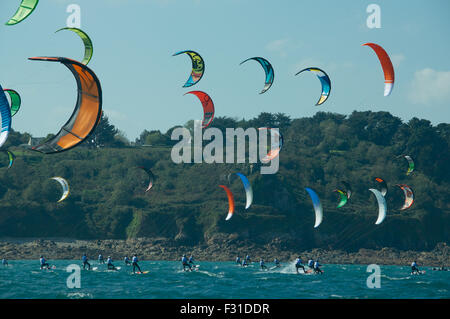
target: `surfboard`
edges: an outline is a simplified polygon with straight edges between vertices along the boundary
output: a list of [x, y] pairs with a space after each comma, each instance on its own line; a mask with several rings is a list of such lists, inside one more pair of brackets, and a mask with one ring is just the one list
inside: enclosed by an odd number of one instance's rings
[[422, 275], [426, 273], [426, 271], [424, 270], [422, 270], [418, 272], [411, 272], [411, 275]]
[[134, 274], [147, 274], [150, 272], [148, 271], [145, 271], [141, 272], [137, 272]]

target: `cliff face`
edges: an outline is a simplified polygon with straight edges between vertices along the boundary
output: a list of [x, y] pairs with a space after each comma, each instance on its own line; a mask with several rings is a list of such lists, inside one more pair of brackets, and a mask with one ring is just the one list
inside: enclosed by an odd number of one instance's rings
[[[11, 147], [16, 157], [13, 168], [0, 167], [0, 237], [33, 237], [37, 238], [62, 237], [85, 239], [163, 238], [178, 245], [201, 246], [221, 242], [238, 247], [243, 245], [270, 246], [291, 251], [317, 248], [356, 251], [362, 248], [373, 249], [388, 247], [404, 250], [433, 250], [438, 242], [449, 242], [450, 216], [450, 170], [446, 162], [449, 158], [449, 125], [432, 126], [425, 120], [412, 120], [406, 125], [387, 113], [353, 113], [349, 118], [333, 114], [318, 113], [314, 118], [295, 120], [281, 130], [284, 137], [284, 146], [281, 152], [279, 173], [272, 175], [261, 175], [257, 165], [252, 167], [248, 164], [174, 164], [170, 158], [170, 147], [139, 148], [75, 149], [64, 153], [46, 156]], [[388, 182], [388, 216], [381, 225], [375, 225], [378, 209], [375, 198], [368, 188], [379, 188], [374, 177], [381, 177]], [[310, 187], [317, 192], [323, 205], [324, 217], [322, 224], [314, 230], [314, 211], [305, 187]], [[245, 194], [241, 181], [235, 176], [228, 180], [228, 175], [238, 171], [248, 176], [253, 188], [254, 198], [252, 207], [245, 211]], [[354, 193], [344, 207], [337, 209], [338, 195], [332, 190], [342, 187], [341, 180], [349, 182]], [[395, 184], [407, 184], [414, 190], [415, 202], [409, 210], [400, 211], [404, 194]], [[226, 195], [220, 184], [230, 186], [236, 201], [236, 212], [231, 220], [225, 221], [228, 205]], [[71, 194], [63, 203], [56, 203], [61, 191], [53, 176], [62, 176], [70, 182]], [[145, 194], [148, 177], [138, 166], [150, 167], [155, 177], [154, 187]], [[407, 161], [398, 154], [408, 154], [414, 158], [416, 168], [412, 174], [406, 175]]]

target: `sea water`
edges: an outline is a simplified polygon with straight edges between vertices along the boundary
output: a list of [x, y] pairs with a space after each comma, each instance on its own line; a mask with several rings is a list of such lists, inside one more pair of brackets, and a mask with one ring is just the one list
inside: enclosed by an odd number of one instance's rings
[[[0, 266], [0, 298], [37, 299], [82, 298], [105, 299], [115, 298], [128, 299], [149, 299], [153, 298], [170, 299], [251, 298], [282, 299], [363, 298], [385, 298], [389, 299], [408, 298], [450, 298], [450, 271], [433, 271], [430, 267], [420, 268], [427, 271], [422, 275], [411, 275], [410, 267], [390, 266], [380, 266], [379, 281], [379, 288], [368, 288], [368, 277], [374, 273], [367, 272], [367, 265], [325, 265], [321, 267], [325, 273], [314, 275], [297, 274], [293, 263], [286, 263], [275, 269], [270, 269], [274, 265], [267, 263], [268, 269], [261, 270], [258, 263], [253, 263], [248, 267], [242, 267], [232, 262], [197, 262], [201, 265], [196, 271], [184, 272], [180, 262], [158, 261], [144, 261], [139, 263], [142, 270], [148, 270], [149, 274], [132, 274], [132, 267], [120, 262], [114, 262], [116, 267], [122, 267], [117, 271], [108, 271], [106, 265], [91, 261], [91, 267], [98, 267], [98, 270], [82, 270], [78, 272], [67, 272], [69, 265], [81, 266], [81, 262], [72, 260], [58, 260], [49, 262], [56, 269], [40, 270], [39, 261], [9, 261], [9, 267]], [[69, 288], [68, 277], [79, 274], [80, 288]]]

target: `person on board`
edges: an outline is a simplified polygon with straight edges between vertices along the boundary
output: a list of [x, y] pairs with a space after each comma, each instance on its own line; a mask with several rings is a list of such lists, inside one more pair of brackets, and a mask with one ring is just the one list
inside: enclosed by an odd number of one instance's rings
[[138, 264], [138, 258], [136, 254], [134, 255], [133, 255], [132, 259], [133, 273], [135, 273], [135, 268], [137, 268], [140, 273], [142, 272]]
[[280, 263], [278, 259], [276, 258], [275, 257], [274, 262], [276, 267], [280, 267]]
[[418, 266], [416, 262], [417, 261], [413, 261], [411, 264], [411, 273], [418, 273], [421, 271], [418, 268]]
[[322, 275], [323, 271], [320, 268], [321, 265], [320, 264], [318, 260], [318, 258], [314, 263], [314, 264], [313, 268], [315, 273], [318, 274], [316, 273], [321, 273]]
[[241, 265], [241, 260], [239, 256], [237, 256], [236, 259], [235, 263]]
[[82, 258], [83, 268], [84, 270], [87, 264], [88, 268], [89, 271], [91, 267], [89, 262], [88, 261], [88, 257], [85, 255], [87, 254], [83, 254]]
[[8, 266], [8, 264], [7, 260], [3, 258], [2, 261], [2, 265], [4, 266]]
[[104, 264], [104, 260], [102, 254], [99, 254], [98, 259], [99, 264]]
[[131, 266], [131, 263], [127, 255], [126, 257], [125, 255], [124, 260], [125, 265], [129, 266], [130, 264]]
[[309, 258], [307, 266], [311, 269], [315, 268], [314, 267], [314, 260], [310, 259]]
[[191, 265], [189, 263], [187, 258], [185, 254], [184, 253], [181, 259], [181, 260], [183, 267], [183, 271], [186, 271], [186, 267], [188, 267], [191, 272], [192, 270]]
[[246, 259], [245, 258], [242, 262], [242, 266], [245, 267], [249, 266], [248, 265], [248, 264]]
[[45, 268], [50, 269], [50, 265], [47, 262], [45, 258], [41, 255], [40, 258], [40, 267], [41, 271], [45, 266]]
[[194, 259], [193, 255], [190, 255], [189, 260], [188, 259], [189, 264], [191, 264], [195, 267]]
[[299, 272], [299, 268], [302, 268], [304, 273], [305, 271], [306, 273], [306, 271], [302, 263], [301, 257], [299, 255], [298, 258], [296, 260], [295, 264], [297, 275]]
[[261, 269], [265, 269], [268, 267], [266, 267], [263, 259], [261, 257], [260, 261], [260, 265]]
[[251, 260], [249, 255], [247, 255], [245, 259], [247, 263], [251, 263]]
[[107, 261], [107, 269], [110, 270], [117, 270], [115, 266], [112, 263], [113, 260], [112, 259], [110, 256], [108, 256]]

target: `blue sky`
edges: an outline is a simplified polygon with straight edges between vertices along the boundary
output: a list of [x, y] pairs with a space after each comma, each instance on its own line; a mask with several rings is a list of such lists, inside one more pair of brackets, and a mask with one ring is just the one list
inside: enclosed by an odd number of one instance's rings
[[[406, 121], [414, 117], [425, 118], [436, 124], [450, 121], [450, 40], [448, 42], [450, 1], [365, 1], [343, 0], [339, 1], [197, 0], [41, 0], [34, 13], [21, 23], [12, 27], [0, 23], [0, 85], [19, 91], [23, 99], [22, 109], [13, 119], [13, 129], [39, 136], [56, 133], [71, 115], [76, 99], [75, 82], [70, 72], [61, 65], [26, 60], [33, 56], [63, 56], [79, 60], [83, 58], [83, 43], [74, 33], [54, 31], [66, 26], [67, 6], [74, 3], [81, 7], [81, 28], [88, 33], [94, 43], [94, 55], [89, 65], [100, 79], [103, 91], [103, 107], [110, 120], [133, 141], [144, 129], [165, 131], [169, 128], [202, 117], [201, 105], [194, 95], [182, 95], [191, 90], [202, 90], [209, 94], [215, 103], [216, 115], [250, 119], [262, 112], [283, 112], [294, 118], [312, 116], [318, 111], [329, 111], [348, 115], [354, 110], [388, 111]], [[383, 73], [375, 53], [369, 48], [360, 45], [366, 42], [374, 42], [384, 47], [392, 59], [396, 74], [396, 82], [391, 96], [383, 97], [384, 83]], [[188, 55], [172, 56], [175, 52], [189, 49], [200, 53], [205, 61], [205, 74], [198, 84], [190, 88], [182, 88], [191, 70], [191, 63]], [[297, 71], [310, 66], [319, 67], [328, 73], [332, 82], [331, 96], [321, 107], [314, 106], [320, 95], [320, 81], [311, 73], [294, 76]], [[273, 85], [265, 94], [258, 95], [264, 85], [264, 72], [257, 62], [250, 61], [240, 67], [239, 62], [253, 56], [263, 56], [274, 66], [275, 78]], [[366, 26], [367, 6], [373, 2], [381, 7], [381, 29], [370, 29]], [[0, 21], [6, 22], [14, 13], [20, 0], [0, 2]]]

